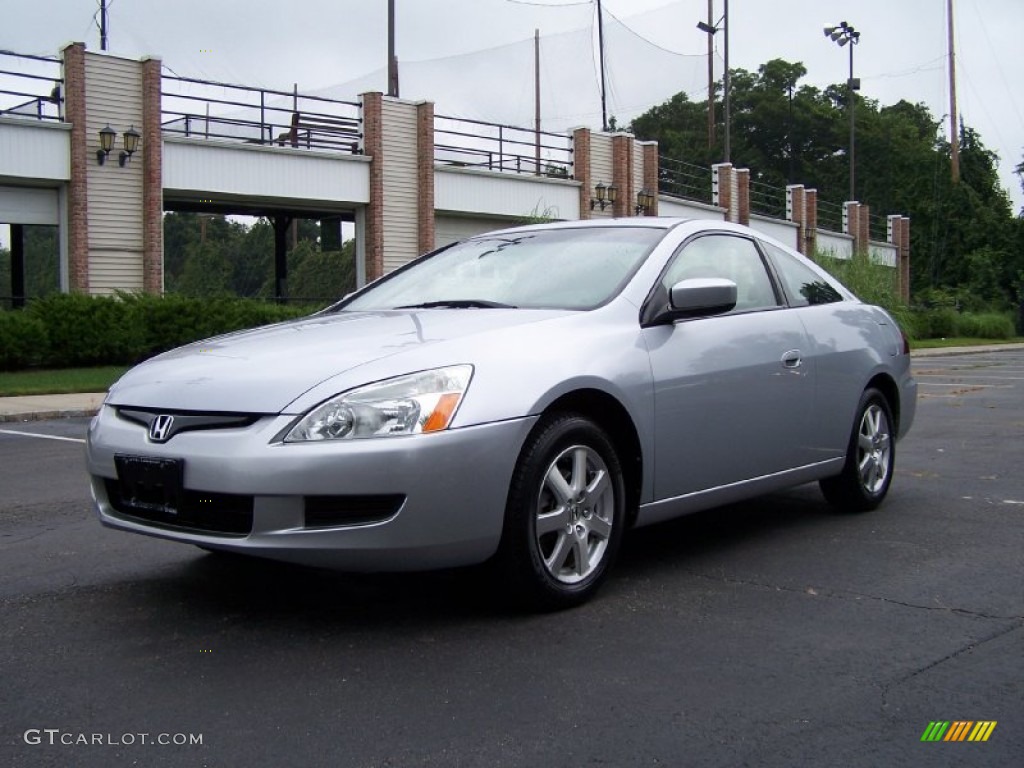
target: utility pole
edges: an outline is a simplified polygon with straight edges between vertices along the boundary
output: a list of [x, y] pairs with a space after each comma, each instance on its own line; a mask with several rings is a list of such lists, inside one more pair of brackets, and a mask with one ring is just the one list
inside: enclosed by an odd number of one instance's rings
[[954, 34], [953, 0], [948, 0], [948, 31], [950, 112], [951, 134], [951, 176], [953, 184], [958, 184], [960, 179], [959, 146], [959, 136], [956, 91]]
[[100, 0], [100, 34], [101, 50], [106, 51], [108, 47], [107, 37], [108, 25], [108, 21], [107, 0]]
[[540, 84], [540, 49], [539, 28], [535, 28], [534, 49], [534, 61], [535, 75], [534, 79], [535, 101], [535, 156], [536, 174], [541, 176], [541, 107]]
[[[715, 134], [715, 104], [714, 81], [714, 47], [713, 32], [707, 35], [708, 103], [708, 146], [709, 150], [713, 149]], [[708, 17], [707, 24], [709, 28], [714, 29], [714, 0], [708, 0]]]
[[729, 16], [729, 0], [724, 0], [723, 30], [724, 36], [724, 127], [725, 134], [724, 143], [724, 162], [731, 163], [731, 121], [730, 98], [731, 85], [729, 57], [729, 37], [730, 33]]
[[398, 96], [398, 60], [394, 54], [394, 0], [387, 0], [387, 94], [390, 96]]
[[605, 59], [604, 50], [603, 22], [602, 0], [597, 0], [596, 6], [597, 10], [598, 28], [599, 62], [600, 70], [601, 92], [602, 130], [607, 133], [608, 129], [606, 95]]

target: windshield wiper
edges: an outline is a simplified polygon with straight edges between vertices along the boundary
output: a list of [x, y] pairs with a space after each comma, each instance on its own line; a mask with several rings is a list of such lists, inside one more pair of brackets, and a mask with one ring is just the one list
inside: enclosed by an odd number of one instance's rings
[[467, 308], [518, 308], [513, 305], [506, 304], [498, 302], [472, 299], [465, 299], [463, 300], [440, 300], [408, 305], [397, 306], [395, 309], [419, 309], [442, 308], [454, 308], [458, 309]]

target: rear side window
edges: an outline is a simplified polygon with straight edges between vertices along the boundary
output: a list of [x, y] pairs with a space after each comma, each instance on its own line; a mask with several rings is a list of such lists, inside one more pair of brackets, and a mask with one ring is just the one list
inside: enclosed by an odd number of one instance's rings
[[819, 274], [786, 252], [762, 240], [761, 245], [774, 263], [790, 305], [796, 307], [832, 303], [842, 301], [843, 297], [836, 289]]

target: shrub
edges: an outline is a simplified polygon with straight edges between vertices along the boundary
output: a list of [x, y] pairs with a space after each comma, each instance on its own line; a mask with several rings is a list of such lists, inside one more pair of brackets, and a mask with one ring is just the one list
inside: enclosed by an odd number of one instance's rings
[[977, 314], [967, 313], [958, 316], [956, 335], [968, 338], [993, 339], [1006, 339], [1013, 338], [1015, 334], [1015, 328], [1013, 320], [1009, 314], [995, 313], [990, 312]]
[[79, 294], [57, 294], [32, 302], [25, 311], [0, 312], [0, 369], [14, 369], [32, 366], [65, 367], [132, 364], [164, 351], [211, 336], [303, 316], [318, 309], [310, 306], [287, 306], [236, 298], [189, 298], [172, 294], [164, 296], [125, 294], [98, 297]]
[[48, 348], [46, 328], [42, 321], [20, 310], [14, 311], [0, 311], [0, 370], [13, 370], [38, 364], [46, 357]]
[[44, 365], [59, 367], [82, 366], [123, 363], [137, 358], [144, 351], [144, 337], [141, 328], [134, 320], [129, 306], [117, 297], [89, 296], [78, 294], [54, 294], [32, 303], [26, 311], [45, 325], [48, 339], [48, 353], [42, 361]]

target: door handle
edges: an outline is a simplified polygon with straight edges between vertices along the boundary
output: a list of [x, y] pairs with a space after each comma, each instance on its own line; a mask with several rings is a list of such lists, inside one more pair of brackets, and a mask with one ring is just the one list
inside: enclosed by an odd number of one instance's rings
[[785, 352], [782, 356], [781, 361], [784, 367], [788, 369], [795, 369], [800, 367], [802, 363], [802, 358], [800, 350], [796, 349]]

